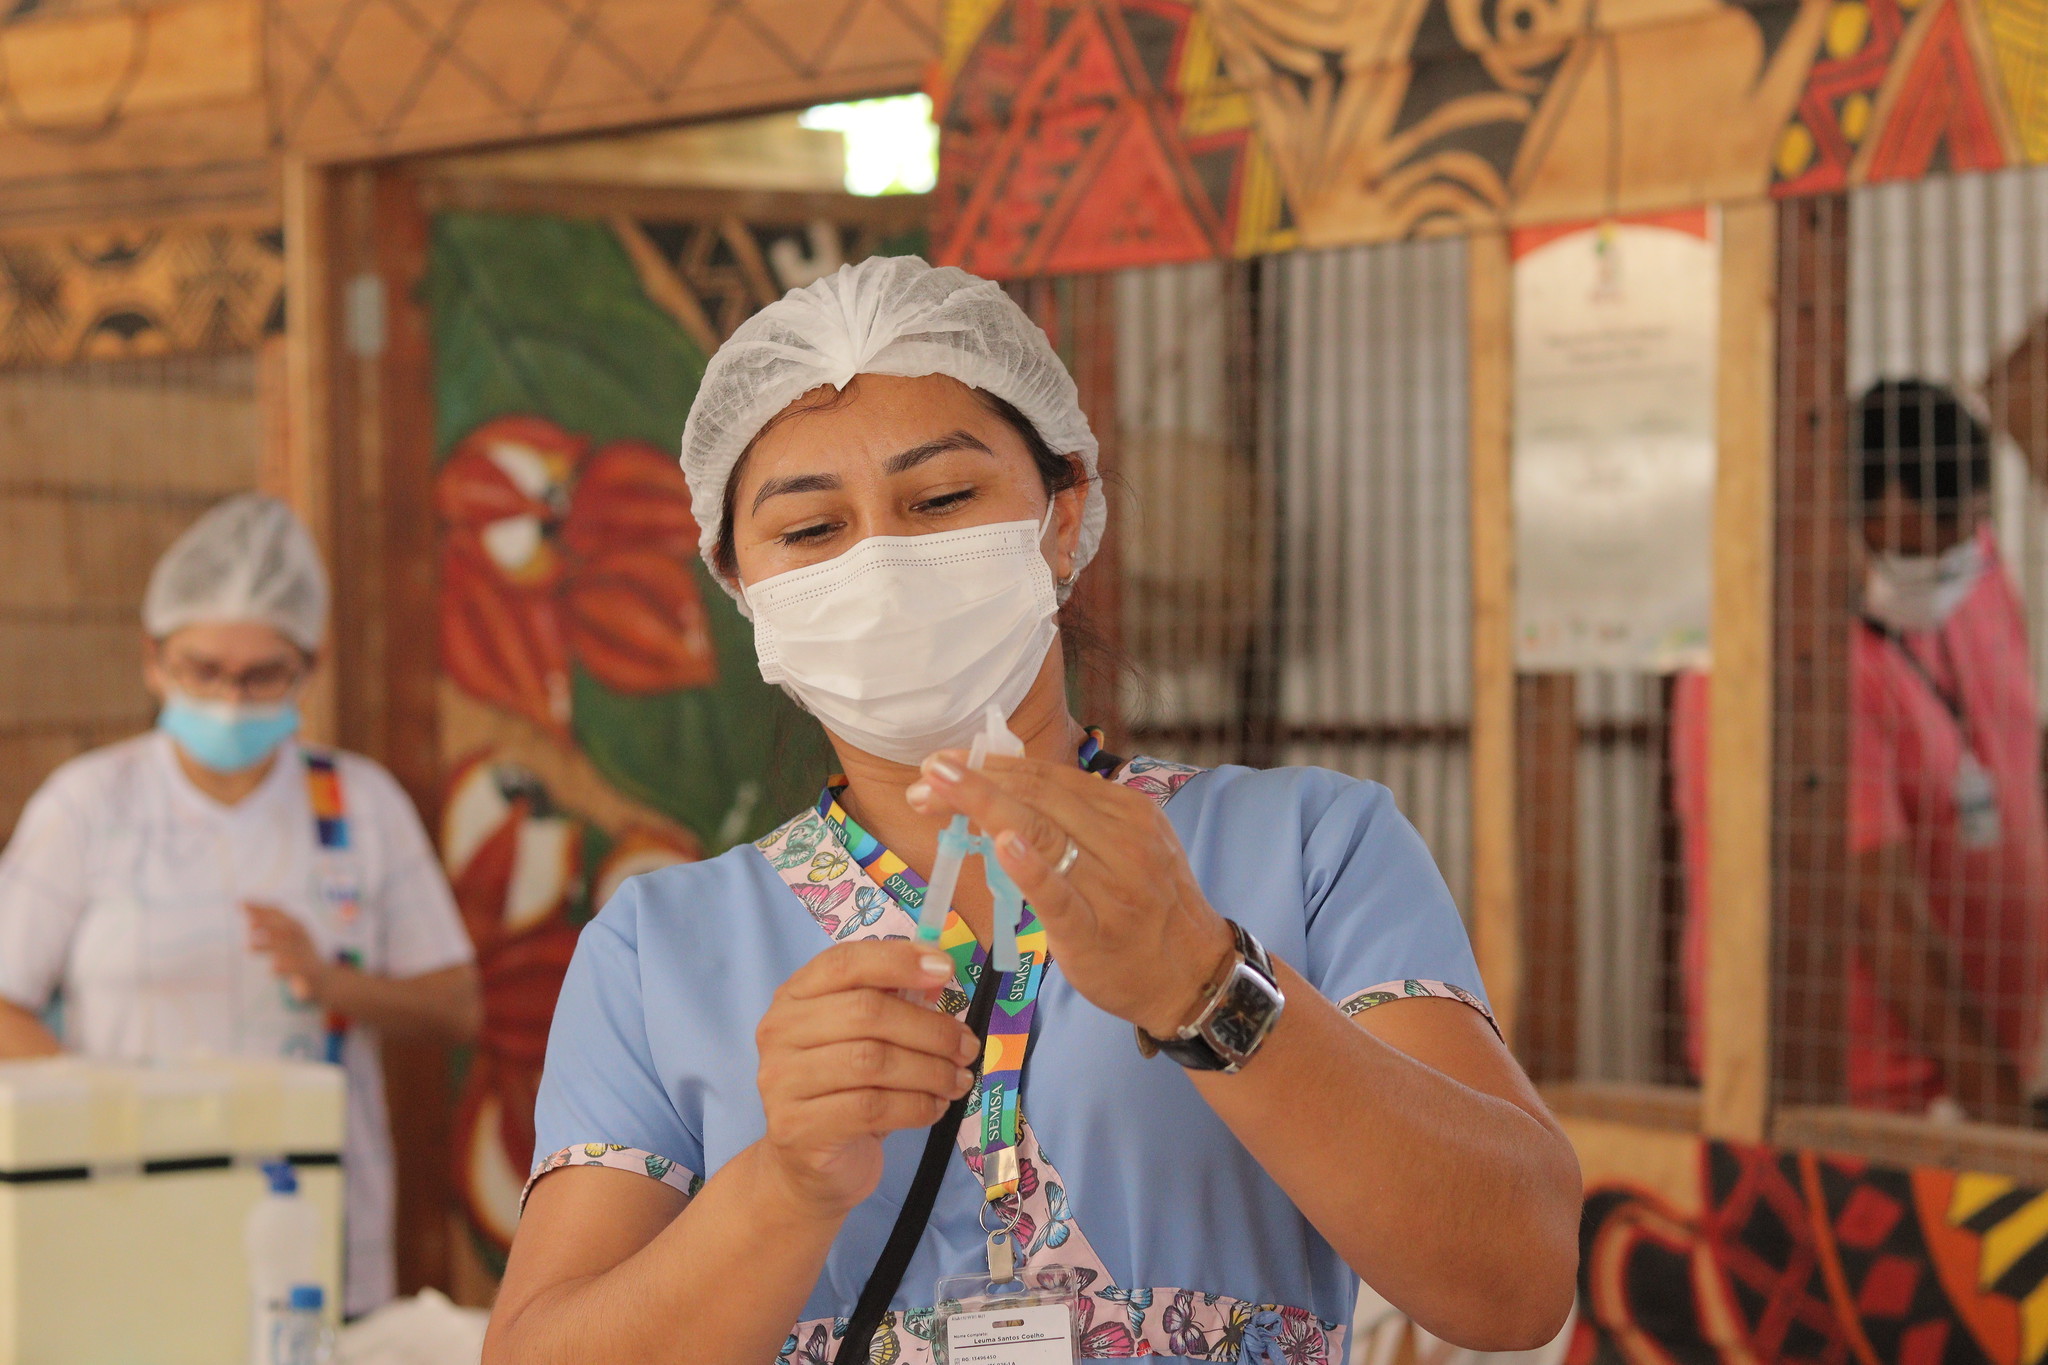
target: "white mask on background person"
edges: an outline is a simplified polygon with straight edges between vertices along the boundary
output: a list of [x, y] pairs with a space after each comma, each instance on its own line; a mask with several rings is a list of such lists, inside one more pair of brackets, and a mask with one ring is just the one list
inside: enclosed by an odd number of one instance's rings
[[1944, 623], [1974, 589], [1985, 568], [1984, 556], [1978, 539], [1974, 535], [1938, 555], [1909, 556], [1877, 551], [1870, 554], [1863, 600], [1864, 612], [1902, 634], [1934, 629]]
[[940, 748], [965, 747], [982, 727], [983, 712], [991, 703], [1009, 717], [1027, 694], [1056, 635], [1057, 592], [1040, 543], [1053, 509], [1043, 521], [1011, 521], [916, 537], [870, 537], [830, 561], [773, 576], [743, 589], [755, 626], [757, 655], [763, 680], [780, 685], [833, 732], [868, 753], [912, 765]]

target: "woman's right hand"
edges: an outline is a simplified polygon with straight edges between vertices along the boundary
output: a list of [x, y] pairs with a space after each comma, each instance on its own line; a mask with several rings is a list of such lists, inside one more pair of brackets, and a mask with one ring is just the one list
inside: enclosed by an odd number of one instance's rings
[[949, 1015], [903, 998], [901, 991], [930, 1002], [953, 977], [952, 959], [934, 947], [901, 941], [866, 940], [835, 945], [808, 963], [782, 984], [757, 1030], [758, 1082], [768, 1122], [763, 1150], [799, 1202], [840, 1216], [873, 1193], [882, 1174], [882, 1137], [899, 1129], [929, 1127], [971, 1083], [970, 1065], [980, 1049], [971, 1031]]

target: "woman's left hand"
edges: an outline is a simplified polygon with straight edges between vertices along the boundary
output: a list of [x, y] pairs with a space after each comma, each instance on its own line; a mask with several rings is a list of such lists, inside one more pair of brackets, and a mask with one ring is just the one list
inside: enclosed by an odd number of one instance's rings
[[[1142, 794], [1066, 764], [991, 755], [981, 771], [969, 771], [961, 751], [941, 751], [925, 761], [922, 780], [908, 788], [909, 804], [926, 815], [965, 814], [981, 831], [994, 835], [1000, 861], [1038, 915], [1064, 975], [1089, 1001], [1158, 1037], [1168, 1037], [1192, 1018], [1235, 944], [1227, 924], [1202, 894], [1173, 829], [1156, 803]], [[1079, 855], [1064, 875], [1054, 870], [1072, 841]]]

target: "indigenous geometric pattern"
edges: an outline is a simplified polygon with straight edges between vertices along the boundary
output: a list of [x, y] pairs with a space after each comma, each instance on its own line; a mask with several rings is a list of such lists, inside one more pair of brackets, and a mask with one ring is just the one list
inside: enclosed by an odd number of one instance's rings
[[1272, 165], [1255, 147], [1252, 105], [1228, 83], [1213, 27], [1194, 3], [1112, 4], [1094, 0], [1022, 0], [993, 6], [968, 0], [949, 15], [948, 50], [933, 100], [943, 130], [935, 232], [938, 256], [989, 276], [1069, 273], [1284, 248], [1292, 243]]
[[1830, 9], [1821, 53], [1814, 64], [1794, 118], [1786, 125], [1774, 154], [1774, 195], [1836, 192], [1849, 184], [1913, 178], [1935, 172], [1993, 169], [2013, 159], [1997, 94], [1998, 76], [1983, 59], [1989, 52], [1975, 0], [1845, 0]]
[[1569, 1358], [1575, 1365], [1642, 1360], [1743, 1359], [1910, 1365], [2037, 1365], [2048, 1356], [2048, 1194], [2001, 1177], [1879, 1166], [1853, 1158], [1738, 1144], [1701, 1144], [1701, 1217], [1684, 1217], [1651, 1192], [1611, 1186], [1590, 1190], [1582, 1230], [1581, 1315]]
[[1683, 206], [1705, 201], [1832, 192], [1851, 185], [2048, 159], [2048, 0], [1776, 0], [1688, 8], [1668, 19], [1611, 20], [1589, 0], [1489, 6], [1476, 0], [1207, 0], [947, 0], [943, 57], [930, 85], [943, 132], [934, 237], [938, 257], [990, 275], [1020, 277], [1362, 242]]
[[265, 333], [283, 329], [283, 248], [277, 231], [238, 226], [175, 226], [0, 238], [0, 368], [90, 360], [252, 349]]

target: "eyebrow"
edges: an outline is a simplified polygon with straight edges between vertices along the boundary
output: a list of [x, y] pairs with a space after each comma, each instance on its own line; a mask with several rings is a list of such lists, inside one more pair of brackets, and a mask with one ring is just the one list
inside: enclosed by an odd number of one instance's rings
[[[909, 448], [892, 456], [884, 463], [883, 472], [888, 475], [904, 473], [950, 450], [975, 450], [987, 455], [993, 453], [984, 443], [963, 428]], [[764, 480], [752, 503], [752, 510], [757, 512], [766, 501], [774, 496], [835, 490], [842, 487], [842, 480], [835, 474], [811, 473]]]

